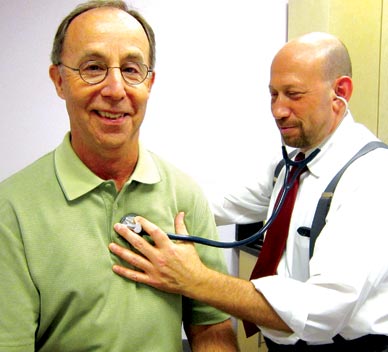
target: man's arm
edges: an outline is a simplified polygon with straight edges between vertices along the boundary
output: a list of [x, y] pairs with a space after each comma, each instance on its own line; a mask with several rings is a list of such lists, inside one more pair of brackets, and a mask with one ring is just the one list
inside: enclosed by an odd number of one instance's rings
[[[153, 224], [138, 216], [137, 221], [141, 223], [142, 227], [152, 238], [155, 244], [151, 245], [138, 235], [130, 231], [124, 226], [119, 224], [115, 225], [115, 230], [145, 256], [143, 257], [114, 243], [109, 246], [110, 250], [127, 262], [142, 271], [137, 271], [117, 265], [113, 267], [114, 272], [133, 281], [144, 283], [167, 292], [177, 293], [193, 299], [198, 300], [215, 307], [241, 319], [247, 320], [259, 325], [278, 330], [290, 331], [289, 327], [283, 322], [261, 293], [257, 291], [251, 282], [220, 273], [206, 267], [201, 261], [192, 243], [184, 242], [173, 242], [169, 240], [165, 233]], [[176, 219], [175, 224], [177, 233], [187, 233], [183, 220], [183, 214], [179, 213]]]
[[191, 350], [194, 352], [235, 352], [239, 351], [237, 340], [230, 319], [214, 325], [193, 325], [185, 326], [185, 331], [191, 346]]

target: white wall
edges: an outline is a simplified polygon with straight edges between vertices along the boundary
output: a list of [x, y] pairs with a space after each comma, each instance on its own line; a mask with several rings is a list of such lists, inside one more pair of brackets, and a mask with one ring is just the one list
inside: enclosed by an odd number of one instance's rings
[[[286, 39], [286, 0], [197, 0], [193, 1], [173, 0], [137, 0], [132, 2], [147, 18], [156, 32], [157, 46], [156, 80], [142, 131], [142, 139], [146, 145], [190, 174], [206, 188], [235, 181], [239, 179], [260, 162], [266, 151], [278, 145], [278, 135], [270, 114], [268, 87], [269, 67], [273, 55]], [[0, 96], [1, 101], [0, 134], [0, 181], [15, 172], [59, 144], [68, 128], [68, 122], [64, 102], [56, 96], [53, 86], [48, 76], [49, 57], [53, 36], [60, 21], [80, 1], [72, 0], [1, 0], [0, 5], [1, 20], [0, 25]], [[225, 228], [222, 232], [222, 236], [233, 236], [232, 230]]]

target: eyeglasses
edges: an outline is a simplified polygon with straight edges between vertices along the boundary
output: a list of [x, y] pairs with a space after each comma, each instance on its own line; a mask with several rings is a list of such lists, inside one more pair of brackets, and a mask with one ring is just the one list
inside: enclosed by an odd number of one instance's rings
[[118, 67], [111, 67], [107, 66], [104, 62], [96, 61], [88, 61], [81, 64], [78, 68], [74, 68], [61, 63], [58, 65], [62, 65], [67, 68], [78, 72], [82, 80], [89, 84], [93, 84], [92, 85], [100, 83], [107, 77], [109, 68], [110, 69], [116, 68], [120, 69], [123, 78], [125, 82], [129, 85], [137, 85], [143, 82], [152, 72], [152, 70], [148, 68], [148, 66], [142, 63], [134, 62], [125, 62], [122, 66]]

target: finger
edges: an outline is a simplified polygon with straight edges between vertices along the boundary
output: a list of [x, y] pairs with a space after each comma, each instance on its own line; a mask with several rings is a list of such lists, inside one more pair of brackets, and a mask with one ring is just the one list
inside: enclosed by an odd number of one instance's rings
[[179, 234], [188, 235], [188, 234], [184, 221], [184, 216], [185, 216], [184, 212], [179, 212], [175, 218], [175, 230], [177, 234]]
[[135, 282], [145, 284], [167, 292], [176, 293], [180, 292], [172, 286], [168, 286], [164, 285], [160, 280], [156, 279], [156, 280], [152, 279], [151, 275], [118, 265], [114, 265], [112, 268], [113, 272], [120, 276], [128, 279]]
[[157, 256], [156, 249], [148, 242], [140, 236], [130, 230], [124, 224], [118, 223], [114, 225], [115, 231], [125, 239], [136, 249], [151, 261]]
[[123, 224], [119, 223], [118, 223], [114, 225], [114, 230], [122, 237], [128, 242], [131, 243], [131, 240], [133, 240], [135, 236], [139, 236], [133, 232], [133, 231]]
[[152, 269], [152, 264], [145, 258], [137, 254], [126, 248], [122, 247], [115, 243], [110, 243], [108, 247], [109, 247], [110, 251], [117, 256], [133, 266], [144, 271], [145, 272], [147, 272]]
[[121, 276], [130, 280], [141, 283], [147, 283], [147, 278], [148, 278], [147, 274], [131, 269], [122, 266], [116, 265], [115, 264], [112, 268], [113, 272], [114, 272], [120, 276]]
[[170, 246], [172, 243], [164, 231], [163, 231], [158, 227], [154, 224], [143, 217], [137, 216], [135, 219], [135, 221], [140, 223], [142, 227], [143, 230], [148, 233], [153, 240], [155, 244], [156, 247], [161, 248], [166, 246]]

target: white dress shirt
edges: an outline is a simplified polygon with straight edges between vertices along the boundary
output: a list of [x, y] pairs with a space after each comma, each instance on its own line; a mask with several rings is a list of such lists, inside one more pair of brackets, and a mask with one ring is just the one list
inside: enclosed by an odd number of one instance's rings
[[[379, 148], [356, 160], [346, 171], [339, 182], [332, 201], [326, 224], [316, 242], [313, 258], [309, 261], [309, 238], [301, 236], [296, 231], [301, 226], [311, 227], [318, 200], [329, 182], [347, 161], [362, 147], [377, 138], [362, 125], [355, 123], [349, 112], [338, 128], [321, 147], [321, 151], [308, 166], [308, 171], [302, 175], [290, 225], [286, 248], [278, 267], [278, 275], [257, 279], [252, 281], [258, 291], [262, 292], [270, 304], [295, 333], [289, 334], [261, 327], [263, 334], [279, 344], [293, 344], [300, 338], [312, 344], [330, 343], [335, 335], [339, 334], [346, 339], [353, 339], [368, 334], [388, 334], [388, 231], [387, 227], [388, 211], [387, 205], [388, 197], [388, 150]], [[284, 167], [274, 188], [272, 184], [275, 162], [263, 169], [254, 183], [225, 196], [223, 202], [214, 205], [217, 224], [257, 222], [266, 218], [268, 209], [272, 210], [275, 199], [282, 186], [285, 171]]]

